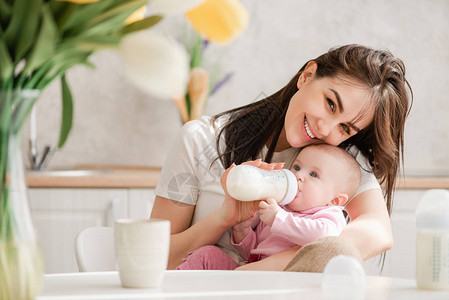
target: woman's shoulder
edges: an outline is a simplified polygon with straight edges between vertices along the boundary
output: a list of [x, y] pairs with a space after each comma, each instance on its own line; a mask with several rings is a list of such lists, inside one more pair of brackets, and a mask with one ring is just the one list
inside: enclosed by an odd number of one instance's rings
[[197, 132], [206, 133], [211, 133], [215, 134], [226, 122], [227, 118], [222, 117], [216, 118], [208, 116], [202, 116], [198, 119], [192, 120], [184, 124], [182, 128], [182, 131], [188, 133], [199, 133]]

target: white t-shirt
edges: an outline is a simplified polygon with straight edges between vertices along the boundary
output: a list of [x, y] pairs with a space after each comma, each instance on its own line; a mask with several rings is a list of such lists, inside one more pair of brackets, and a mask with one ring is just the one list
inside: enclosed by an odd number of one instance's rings
[[[214, 122], [215, 128], [211, 123], [211, 117], [204, 116], [199, 119], [187, 123], [182, 127], [166, 157], [156, 189], [156, 195], [186, 204], [196, 205], [192, 221], [192, 225], [219, 209], [224, 199], [224, 193], [221, 186], [220, 179], [225, 169], [218, 158], [216, 147], [217, 135], [228, 117], [221, 117]], [[370, 170], [369, 163], [356, 147], [352, 147], [349, 151], [354, 155], [363, 168], [361, 170], [361, 183], [356, 194], [372, 189], [381, 189], [374, 175], [364, 170]], [[289, 148], [283, 151], [274, 153], [272, 162], [285, 162], [285, 168], [290, 168], [300, 149], [296, 148]], [[230, 229], [222, 235], [217, 244], [237, 262], [242, 263], [243, 259], [236, 252], [230, 241]], [[267, 151], [266, 146], [259, 157], [263, 157]], [[223, 141], [219, 147], [225, 147]]]

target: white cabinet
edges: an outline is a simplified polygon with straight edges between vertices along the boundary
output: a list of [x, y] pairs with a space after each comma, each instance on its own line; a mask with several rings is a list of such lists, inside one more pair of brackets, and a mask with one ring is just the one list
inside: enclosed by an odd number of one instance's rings
[[154, 191], [150, 189], [107, 189], [53, 188], [29, 188], [30, 205], [33, 219], [39, 238], [44, 258], [45, 273], [78, 272], [74, 252], [74, 239], [79, 232], [86, 228], [96, 226], [113, 226], [114, 220], [118, 218], [130, 217], [137, 218], [149, 218], [154, 197]]
[[155, 195], [154, 189], [140, 189], [134, 188], [129, 190], [129, 216], [133, 218], [149, 218], [154, 201]]
[[[381, 275], [388, 276], [406, 278], [414, 278], [415, 274], [416, 258], [416, 231], [415, 212], [418, 204], [422, 196], [427, 190], [397, 190], [394, 195], [393, 208], [391, 219], [394, 242], [393, 248], [387, 252], [384, 267]], [[365, 268], [368, 275], [380, 275], [379, 256], [377, 256], [365, 262]]]

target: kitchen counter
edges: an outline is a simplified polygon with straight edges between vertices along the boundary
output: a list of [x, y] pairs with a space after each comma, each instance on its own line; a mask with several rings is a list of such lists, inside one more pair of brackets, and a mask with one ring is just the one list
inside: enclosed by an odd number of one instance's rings
[[70, 170], [31, 171], [27, 171], [26, 176], [28, 187], [33, 188], [155, 188], [159, 179], [160, 168], [156, 167], [140, 167], [97, 165], [80, 165], [75, 168]]
[[[47, 188], [51, 187], [56, 188], [155, 188], [158, 181], [161, 168], [157, 167], [140, 167], [128, 166], [106, 165], [80, 165], [71, 170], [32, 171], [27, 171], [27, 182], [29, 187], [34, 188]], [[397, 189], [435, 189], [440, 188], [445, 189], [449, 189], [449, 177], [422, 177], [415, 176], [411, 177], [399, 177], [396, 183]]]
[[449, 177], [424, 177], [415, 176], [411, 177], [399, 177], [396, 182], [396, 188], [399, 189], [449, 189]]

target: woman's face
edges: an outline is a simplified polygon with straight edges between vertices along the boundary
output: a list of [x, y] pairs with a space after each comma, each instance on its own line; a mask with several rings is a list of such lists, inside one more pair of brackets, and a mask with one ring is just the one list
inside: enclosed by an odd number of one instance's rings
[[293, 147], [301, 147], [321, 141], [331, 145], [338, 145], [364, 128], [370, 123], [373, 117], [374, 110], [373, 105], [366, 105], [370, 103], [370, 92], [354, 80], [347, 78], [342, 79], [336, 78], [321, 78], [317, 79], [315, 75], [317, 64], [312, 61], [307, 66], [299, 78], [297, 84], [299, 90], [295, 93], [290, 102], [286, 115], [283, 136], [280, 138]]

